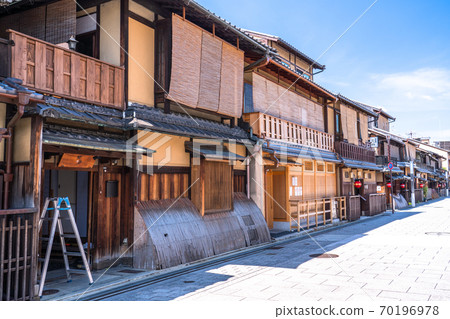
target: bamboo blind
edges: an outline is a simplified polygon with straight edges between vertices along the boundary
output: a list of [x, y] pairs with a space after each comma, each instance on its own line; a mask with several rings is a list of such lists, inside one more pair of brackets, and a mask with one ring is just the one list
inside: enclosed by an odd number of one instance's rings
[[222, 46], [221, 80], [220, 83], [220, 92], [219, 113], [240, 117], [242, 114], [243, 81], [244, 59], [243, 52], [239, 50], [227, 43], [223, 41]]
[[172, 18], [172, 67], [169, 94], [168, 98], [191, 107], [204, 109], [235, 117], [240, 117], [242, 113], [244, 52], [212, 35], [206, 31], [174, 14]]
[[364, 114], [360, 113], [360, 123], [362, 138], [363, 143], [367, 142], [369, 140], [368, 133], [368, 116]]
[[59, 43], [66, 42], [70, 36], [76, 34], [76, 5], [75, 1], [69, 0], [61, 0], [56, 2], [52, 3], [47, 6], [46, 31], [46, 41], [57, 44]]
[[0, 18], [0, 37], [7, 38], [6, 30], [9, 29], [15, 30], [33, 37], [56, 44], [66, 42], [70, 36], [76, 34], [76, 3], [71, 0], [62, 0], [43, 6], [41, 6], [18, 13], [12, 15], [8, 15]]
[[292, 91], [288, 90], [284, 87], [257, 74], [253, 74], [253, 99], [255, 112], [262, 112], [280, 118], [308, 127], [323, 131], [324, 129], [324, 119], [323, 114], [324, 110], [323, 106], [308, 99]]
[[169, 98], [173, 100], [187, 105], [191, 107], [196, 107], [198, 100], [200, 81], [200, 67], [201, 55], [202, 31], [193, 25], [185, 22], [177, 16], [173, 14], [172, 42], [173, 40], [172, 51], [172, 63], [170, 87]]
[[218, 39], [203, 31], [202, 39], [201, 64], [200, 83], [199, 98], [198, 105], [203, 105], [206, 109], [217, 112], [219, 109], [220, 83], [221, 65], [216, 61], [222, 58], [222, 42]]
[[358, 145], [357, 124], [356, 126], [357, 120], [357, 115], [356, 111], [350, 108], [343, 104], [341, 104], [341, 114], [344, 137], [344, 138], [348, 140], [349, 143], [353, 144]]

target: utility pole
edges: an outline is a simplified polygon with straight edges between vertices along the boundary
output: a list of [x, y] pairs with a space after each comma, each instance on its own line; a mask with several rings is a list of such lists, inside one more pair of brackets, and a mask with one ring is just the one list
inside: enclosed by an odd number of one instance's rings
[[411, 186], [410, 191], [411, 189], [411, 203], [412, 207], [415, 207], [415, 183], [414, 166], [414, 162], [412, 158], [410, 161], [410, 176], [411, 180], [410, 182]]
[[[390, 172], [390, 181], [391, 185], [390, 190], [390, 200], [392, 212], [393, 215], [395, 212], [395, 203], [393, 197], [393, 183], [392, 174], [392, 170], [393, 169], [389, 168]], [[391, 158], [390, 145], [390, 137], [388, 134], [387, 138], [388, 146], [388, 166], [391, 162]]]

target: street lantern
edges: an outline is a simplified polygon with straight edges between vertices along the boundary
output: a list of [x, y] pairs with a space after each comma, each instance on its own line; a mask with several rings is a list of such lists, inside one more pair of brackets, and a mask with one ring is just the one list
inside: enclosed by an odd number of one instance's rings
[[354, 182], [354, 187], [358, 189], [361, 188], [362, 184], [361, 181], [357, 180]]
[[400, 187], [403, 189], [405, 189], [406, 185], [403, 183], [401, 183]]
[[387, 188], [391, 188], [392, 186], [393, 185], [389, 182], [386, 184]]
[[77, 44], [79, 41], [78, 42], [72, 34], [67, 42], [70, 50], [71, 50], [75, 51], [76, 49]]

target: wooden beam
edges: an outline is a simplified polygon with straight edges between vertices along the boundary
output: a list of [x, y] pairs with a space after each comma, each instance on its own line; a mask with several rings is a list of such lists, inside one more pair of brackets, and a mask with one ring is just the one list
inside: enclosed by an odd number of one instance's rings
[[155, 27], [155, 23], [137, 14], [132, 11], [129, 11], [128, 16], [129, 14], [129, 17], [149, 27], [154, 29]]
[[57, 153], [69, 153], [85, 155], [91, 155], [101, 157], [114, 158], [118, 159], [126, 157], [126, 152], [108, 151], [104, 151], [92, 149], [80, 148], [64, 146], [60, 146], [44, 144], [42, 147], [44, 152]]
[[170, 17], [172, 13], [168, 10], [164, 8], [152, 1], [144, 0], [133, 0], [137, 3], [143, 6], [149, 10], [165, 18], [166, 18]]

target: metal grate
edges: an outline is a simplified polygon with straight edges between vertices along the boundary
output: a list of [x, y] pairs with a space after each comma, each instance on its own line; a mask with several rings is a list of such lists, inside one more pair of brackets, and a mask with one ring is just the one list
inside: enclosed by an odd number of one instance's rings
[[249, 215], [244, 215], [246, 216], [242, 216], [242, 219], [245, 225], [247, 226], [251, 226], [255, 225], [255, 224], [252, 217]]
[[336, 258], [340, 256], [336, 254], [328, 254], [324, 253], [326, 254], [313, 254], [309, 255], [310, 257], [315, 258]]
[[253, 244], [253, 243], [258, 241], [259, 240], [259, 236], [257, 230], [255, 229], [249, 229], [248, 232], [250, 243]]
[[265, 249], [272, 250], [278, 250], [284, 248], [283, 246], [275, 246], [273, 247], [269, 247]]

